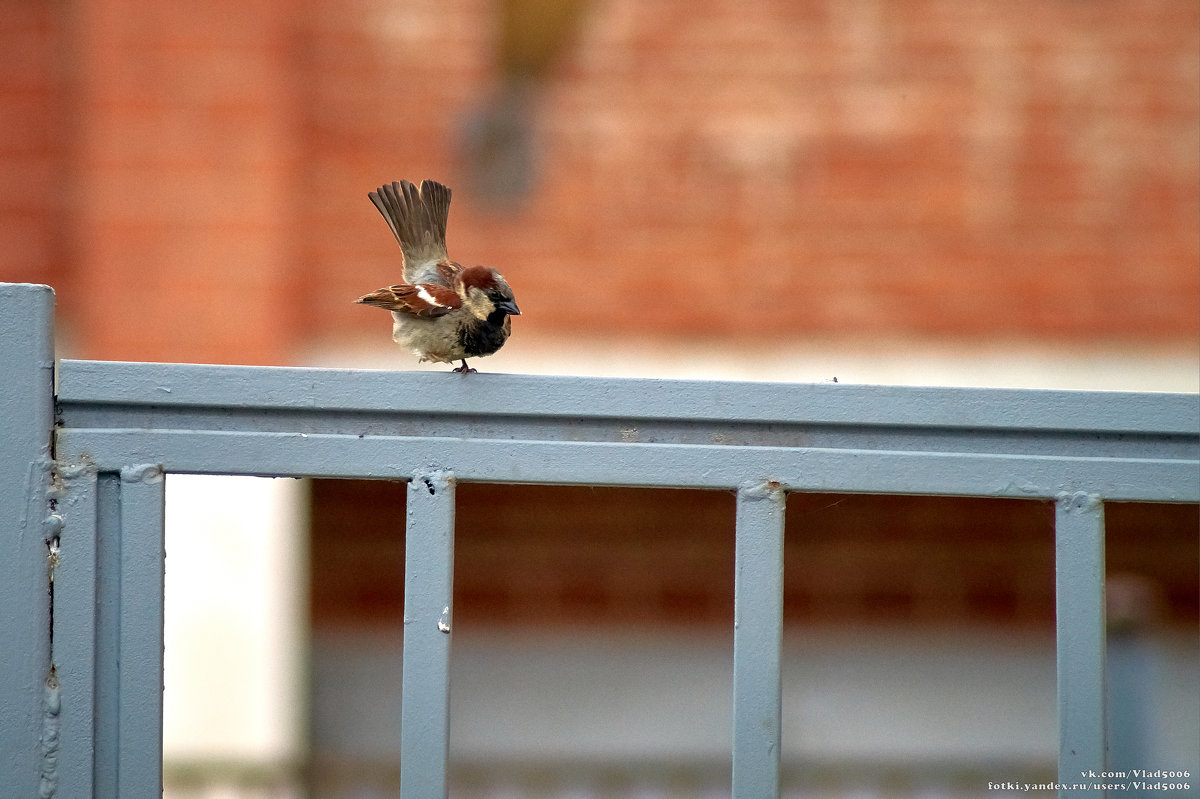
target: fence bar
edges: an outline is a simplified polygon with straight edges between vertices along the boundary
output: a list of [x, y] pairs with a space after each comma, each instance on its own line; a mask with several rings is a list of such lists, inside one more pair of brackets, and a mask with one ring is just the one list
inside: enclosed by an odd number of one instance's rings
[[58, 511], [62, 519], [58, 562], [54, 575], [53, 653], [62, 699], [58, 787], [59, 795], [90, 799], [94, 794], [94, 760], [97, 744], [95, 718], [96, 704], [96, 615], [100, 607], [97, 602], [97, 473], [93, 468], [77, 467], [61, 473], [62, 489], [58, 498]]
[[57, 432], [59, 455], [70, 460], [88, 457], [102, 469], [153, 459], [169, 472], [295, 476], [403, 479], [429, 463], [454, 463], [456, 479], [462, 482], [526, 483], [736, 489], [748, 474], [770, 474], [794, 490], [821, 492], [918, 494], [1052, 499], [1064, 491], [1088, 490], [1113, 501], [1195, 502], [1200, 499], [1200, 485], [1195, 478], [1200, 461], [1195, 454], [1181, 458], [1053, 457], [989, 454], [977, 452], [905, 452], [794, 447], [587, 442], [289, 433], [66, 428]]
[[455, 496], [453, 476], [441, 470], [415, 473], [407, 486], [407, 518], [405, 540], [405, 581], [401, 727], [401, 799], [429, 799], [448, 796], [447, 771], [449, 748], [449, 668], [453, 574]]
[[47, 550], [44, 522], [47, 518], [53, 400], [52, 395], [54, 358], [52, 333], [54, 294], [48, 286], [0, 283], [0, 351], [4, 355], [3, 380], [0, 389], [0, 609], [0, 746], [0, 784], [12, 796], [36, 796], [40, 786], [52, 790], [53, 767], [48, 757], [57, 743], [50, 734], [43, 740], [44, 723], [56, 723], [51, 698], [55, 689], [50, 673], [50, 603], [47, 593]]
[[744, 484], [738, 491], [736, 516], [733, 721], [733, 753], [732, 796], [741, 799], [778, 796], [781, 723], [781, 644], [783, 585], [783, 560], [785, 493], [779, 483]]
[[155, 465], [127, 467], [121, 471], [120, 524], [120, 613], [118, 683], [118, 796], [160, 796], [162, 789], [164, 570], [164, 481], [161, 469]]
[[[1057, 666], [1059, 741], [1058, 775], [1060, 783], [1069, 786], [1094, 782], [1086, 778], [1087, 773], [1102, 774], [1106, 766], [1105, 610], [1105, 553], [1103, 505], [1099, 497], [1081, 492], [1058, 497], [1056, 508], [1056, 564]], [[1069, 787], [1059, 791], [1060, 797], [1096, 797], [1097, 791], [1075, 790]]]
[[121, 611], [121, 481], [119, 472], [106, 471], [98, 473], [96, 488], [96, 524], [95, 649], [94, 788], [96, 799], [113, 799], [120, 796], [118, 790], [120, 689], [119, 682]]
[[1193, 395], [1013, 389], [950, 388], [841, 384], [802, 384], [520, 375], [484, 373], [465, 381], [448, 372], [378, 371], [342, 369], [65, 360], [60, 364], [59, 395], [70, 418], [72, 405], [97, 403], [115, 411], [137, 409], [139, 414], [210, 407], [220, 409], [219, 426], [232, 429], [242, 410], [251, 410], [255, 419], [291, 410], [321, 409], [326, 422], [345, 410], [363, 418], [379, 411], [394, 419], [408, 413], [420, 414], [420, 427], [430, 429], [449, 417], [504, 418], [510, 428], [520, 417], [571, 420], [566, 432], [578, 433], [580, 419], [620, 419], [623, 426], [656, 419], [700, 424], [731, 421], [805, 425], [809, 434], [813, 425], [932, 426], [941, 428], [1008, 429], [1049, 433], [1071, 430], [1193, 434], [1200, 420]]

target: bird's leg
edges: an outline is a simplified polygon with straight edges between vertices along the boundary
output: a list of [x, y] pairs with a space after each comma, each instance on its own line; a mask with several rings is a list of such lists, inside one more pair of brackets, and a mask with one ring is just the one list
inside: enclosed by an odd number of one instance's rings
[[476, 369], [468, 367], [465, 359], [462, 359], [460, 367], [457, 367], [452, 370], [453, 372], [463, 374], [470, 374], [478, 372]]

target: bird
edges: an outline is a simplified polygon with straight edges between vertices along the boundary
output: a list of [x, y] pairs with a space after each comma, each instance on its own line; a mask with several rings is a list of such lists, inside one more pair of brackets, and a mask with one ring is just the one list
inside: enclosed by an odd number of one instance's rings
[[491, 355], [501, 348], [511, 333], [511, 316], [521, 315], [512, 289], [498, 270], [484, 266], [465, 267], [449, 259], [445, 239], [452, 190], [434, 180], [423, 180], [420, 187], [401, 179], [367, 194], [384, 218], [401, 247], [404, 282], [378, 289], [359, 298], [354, 302], [388, 310], [393, 318], [393, 341], [411, 350], [422, 361], [462, 364], [451, 371], [464, 374], [475, 373], [465, 359]]

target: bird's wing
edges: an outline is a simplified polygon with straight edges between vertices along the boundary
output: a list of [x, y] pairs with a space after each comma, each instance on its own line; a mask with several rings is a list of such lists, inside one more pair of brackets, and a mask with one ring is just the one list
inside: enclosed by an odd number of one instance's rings
[[461, 307], [461, 299], [455, 291], [442, 285], [433, 283], [399, 284], [379, 289], [360, 298], [356, 302], [424, 318], [436, 318]]
[[397, 181], [369, 193], [369, 198], [384, 217], [401, 247], [404, 261], [403, 274], [407, 284], [436, 283], [444, 280], [437, 267], [440, 262], [448, 260], [445, 240], [451, 193], [448, 187], [431, 180], [424, 180], [419, 189], [410, 181]]

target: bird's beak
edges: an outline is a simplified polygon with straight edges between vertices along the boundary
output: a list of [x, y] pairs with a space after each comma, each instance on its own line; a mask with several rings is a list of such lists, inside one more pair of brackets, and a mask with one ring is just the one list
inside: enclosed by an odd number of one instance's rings
[[499, 303], [495, 306], [497, 309], [502, 311], [509, 315], [521, 315], [521, 312], [515, 302], [506, 300]]

